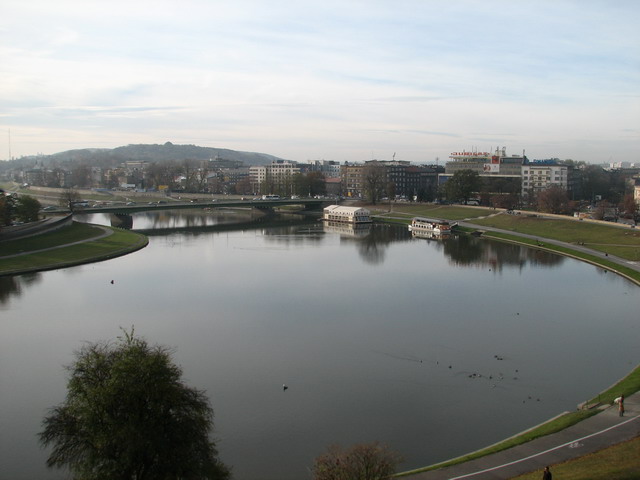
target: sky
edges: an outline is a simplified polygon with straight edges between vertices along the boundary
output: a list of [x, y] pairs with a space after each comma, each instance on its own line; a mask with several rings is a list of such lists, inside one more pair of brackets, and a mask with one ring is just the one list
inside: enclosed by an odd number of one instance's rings
[[447, 161], [450, 153], [465, 150], [491, 151], [505, 146], [508, 154], [526, 154], [530, 159], [557, 158], [592, 162], [640, 162], [640, 4], [637, 0], [373, 0], [271, 1], [255, 0], [2, 0], [0, 4], [0, 160], [84, 148], [112, 148], [128, 144], [168, 142], [264, 153], [295, 161], [328, 160], [360, 162], [373, 159], [434, 163]]

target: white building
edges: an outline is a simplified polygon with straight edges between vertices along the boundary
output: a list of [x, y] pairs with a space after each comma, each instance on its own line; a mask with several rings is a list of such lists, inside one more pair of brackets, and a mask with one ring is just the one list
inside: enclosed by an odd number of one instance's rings
[[284, 161], [276, 161], [269, 165], [261, 166], [251, 166], [249, 169], [250, 182], [255, 192], [270, 193], [275, 193], [279, 192], [287, 195], [290, 194], [291, 183], [294, 175], [300, 173], [300, 169], [295, 163]]
[[557, 185], [568, 191], [569, 183], [569, 166], [559, 164], [553, 161], [532, 161], [522, 165], [522, 196], [534, 195], [548, 188], [553, 185]]

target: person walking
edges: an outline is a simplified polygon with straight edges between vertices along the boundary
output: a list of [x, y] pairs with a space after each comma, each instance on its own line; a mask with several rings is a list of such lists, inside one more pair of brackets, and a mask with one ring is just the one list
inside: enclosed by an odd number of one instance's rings
[[552, 474], [548, 466], [547, 465], [544, 469], [543, 473], [542, 480], [552, 480]]
[[618, 405], [619, 415], [621, 418], [624, 414], [624, 395], [621, 395], [618, 400]]

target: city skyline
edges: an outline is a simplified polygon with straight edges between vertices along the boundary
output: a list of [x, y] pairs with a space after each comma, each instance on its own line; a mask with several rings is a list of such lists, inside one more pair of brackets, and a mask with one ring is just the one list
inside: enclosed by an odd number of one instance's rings
[[168, 142], [264, 153], [299, 162], [310, 160], [358, 161], [393, 158], [419, 163], [445, 162], [450, 152], [475, 149], [485, 151], [506, 147], [509, 155], [526, 153], [529, 158], [567, 158], [592, 162], [640, 162], [640, 35], [636, 28], [640, 5], [633, 1], [545, 1], [537, 2], [428, 0], [313, 2], [203, 1], [111, 2], [63, 0], [58, 2], [6, 0], [0, 18], [0, 99], [1, 159], [84, 148], [113, 148], [128, 144]]

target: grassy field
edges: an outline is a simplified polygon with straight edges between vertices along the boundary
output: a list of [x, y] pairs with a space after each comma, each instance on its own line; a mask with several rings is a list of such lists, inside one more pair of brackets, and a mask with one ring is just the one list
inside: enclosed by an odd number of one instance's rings
[[[585, 456], [560, 464], [552, 466], [550, 469], [555, 479], [570, 480], [635, 480], [640, 479], [640, 437], [631, 440]], [[538, 471], [516, 477], [511, 480], [539, 480], [542, 476], [542, 471]]]
[[366, 207], [375, 215], [381, 215], [389, 217], [406, 217], [408, 222], [414, 216], [420, 216], [440, 218], [445, 218], [451, 220], [462, 220], [468, 218], [476, 218], [486, 216], [494, 213], [494, 209], [477, 207], [468, 207], [456, 205], [446, 205], [424, 204], [415, 205], [402, 203], [394, 204], [390, 207], [384, 204], [380, 204], [373, 206], [370, 205]]
[[624, 228], [571, 220], [554, 219], [511, 215], [498, 215], [486, 218], [472, 220], [475, 225], [493, 227], [524, 234], [537, 235], [541, 237], [553, 239], [575, 244], [580, 244], [589, 248], [634, 261], [640, 260], [640, 232], [635, 229]]
[[[113, 232], [106, 237], [97, 238], [104, 234], [104, 230], [96, 226], [74, 222], [72, 226], [50, 233], [29, 238], [16, 240], [2, 243], [2, 253], [0, 257], [0, 275], [7, 275], [26, 272], [59, 268], [108, 259], [135, 251], [147, 245], [147, 237], [130, 231], [108, 228]], [[89, 240], [80, 244], [56, 248], [62, 245], [83, 240]], [[30, 254], [7, 258], [10, 255], [28, 251], [35, 251]], [[40, 252], [34, 250], [53, 249]]]

